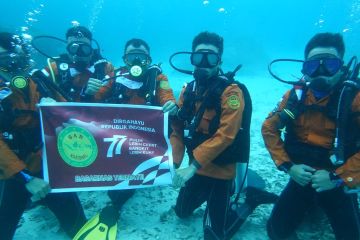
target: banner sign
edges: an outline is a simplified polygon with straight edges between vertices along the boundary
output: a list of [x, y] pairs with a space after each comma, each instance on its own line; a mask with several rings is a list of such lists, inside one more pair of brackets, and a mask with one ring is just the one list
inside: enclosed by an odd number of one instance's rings
[[114, 104], [64, 103], [47, 103], [39, 105], [42, 125], [42, 134], [44, 142], [43, 159], [44, 179], [49, 182], [53, 192], [129, 189], [171, 184], [174, 172], [171, 148], [168, 137], [168, 114], [164, 114], [160, 107], [156, 107], [140, 105]]

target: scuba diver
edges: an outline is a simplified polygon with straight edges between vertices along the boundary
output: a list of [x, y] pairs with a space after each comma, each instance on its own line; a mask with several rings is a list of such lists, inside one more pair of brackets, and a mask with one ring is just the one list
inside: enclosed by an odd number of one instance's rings
[[[118, 68], [115, 72], [115, 77], [109, 78], [108, 84], [98, 90], [104, 93], [104, 102], [108, 103], [123, 104], [147, 105], [154, 106], [162, 106], [164, 112], [169, 112], [170, 117], [176, 114], [178, 109], [175, 103], [175, 99], [167, 78], [163, 73], [159, 65], [151, 65], [150, 47], [143, 39], [131, 39], [125, 44], [123, 60], [126, 66]], [[108, 195], [111, 200], [111, 204], [102, 209], [99, 213], [89, 220], [87, 224], [79, 231], [74, 240], [81, 239], [116, 239], [116, 234], [117, 222], [122, 208], [126, 201], [134, 195], [135, 189], [127, 189], [125, 190], [109, 190]], [[103, 238], [108, 233], [109, 238]], [[106, 230], [101, 232], [105, 225]]]
[[49, 184], [43, 180], [41, 168], [42, 164], [41, 150], [42, 144], [39, 114], [37, 110], [36, 105], [42, 97], [37, 85], [30, 76], [30, 55], [28, 44], [19, 36], [6, 32], [0, 32], [0, 128], [1, 132], [0, 147], [0, 238], [4, 240], [12, 240], [20, 219], [30, 200], [34, 202], [38, 201], [48, 207], [55, 215], [68, 236], [73, 237], [86, 221], [83, 209], [76, 193], [50, 193]]
[[[66, 42], [55, 37], [45, 36], [41, 36], [35, 37], [32, 44], [34, 48], [44, 55], [48, 57], [48, 66], [42, 70], [35, 72], [35, 76], [41, 78], [45, 77], [49, 81], [44, 81], [54, 93], [55, 97], [57, 101], [86, 102], [100, 102], [105, 94], [98, 90], [107, 83], [107, 78], [113, 77], [113, 65], [100, 55], [100, 48], [98, 44], [92, 37], [92, 33], [85, 27], [76, 25], [68, 29], [66, 33]], [[42, 39], [50, 39], [66, 43], [67, 54], [62, 54], [58, 57], [52, 57], [47, 55], [44, 51], [40, 50], [37, 42]], [[92, 41], [96, 42], [98, 49], [92, 48]]]
[[[267, 148], [278, 169], [288, 174], [290, 178], [273, 209], [267, 224], [267, 231], [270, 239], [287, 239], [297, 234], [294, 232], [312, 206], [320, 206], [328, 217], [336, 239], [349, 240], [360, 239], [359, 212], [357, 197], [353, 188], [359, 186], [360, 180], [360, 154], [359, 150], [360, 104], [360, 99], [358, 79], [359, 67], [354, 57], [346, 66], [343, 60], [345, 49], [344, 41], [340, 34], [328, 33], [319, 33], [312, 37], [306, 46], [304, 54], [305, 60], [275, 60], [271, 62], [291, 61], [302, 62], [302, 72], [303, 76], [298, 82], [288, 82], [295, 85], [290, 91], [286, 92], [282, 100], [263, 123], [262, 134]], [[272, 75], [281, 80], [278, 76], [273, 74], [270, 63], [269, 71]], [[284, 140], [280, 137], [284, 133]]]
[[[193, 75], [195, 80], [191, 81], [181, 92], [178, 107], [177, 118], [173, 123], [173, 131], [170, 139], [173, 149], [174, 164], [179, 168], [184, 157], [185, 146], [189, 157], [189, 167], [177, 169], [173, 181], [174, 187], [181, 187], [174, 210], [178, 217], [183, 218], [189, 217], [193, 212], [205, 202], [208, 202], [203, 219], [204, 239], [230, 239], [258, 205], [264, 203], [275, 203], [277, 195], [262, 190], [265, 186], [264, 181], [257, 175], [252, 172], [255, 177], [248, 179], [249, 186], [245, 186], [250, 146], [250, 127], [252, 108], [251, 99], [249, 93], [243, 84], [234, 81], [234, 76], [239, 67], [233, 72], [225, 74], [221, 70], [223, 47], [223, 38], [215, 33], [201, 32], [192, 41], [192, 52], [180, 52], [173, 54], [170, 58], [170, 65], [181, 72]], [[177, 55], [189, 55], [194, 71], [183, 70], [173, 65], [172, 60]], [[231, 196], [234, 192], [234, 183], [236, 175], [240, 180], [235, 201], [231, 201]], [[246, 189], [246, 199], [244, 203], [238, 202], [240, 191]], [[237, 172], [237, 165], [246, 170]]]
[[125, 45], [123, 59], [125, 66], [121, 67], [115, 71], [115, 78], [109, 82], [109, 86], [105, 86], [104, 88], [109, 87], [111, 90], [106, 101], [110, 103], [131, 104], [138, 104], [156, 106], [163, 106], [165, 112], [169, 112], [170, 115], [175, 115], [177, 111], [175, 100], [172, 89], [170, 87], [167, 76], [163, 75], [160, 65], [155, 64], [151, 65], [152, 59], [150, 55], [150, 49], [148, 44], [142, 39], [130, 39]]

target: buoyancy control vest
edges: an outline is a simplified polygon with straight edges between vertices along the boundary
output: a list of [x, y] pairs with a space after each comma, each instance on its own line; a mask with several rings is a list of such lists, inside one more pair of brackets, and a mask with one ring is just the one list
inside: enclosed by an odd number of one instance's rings
[[[11, 88], [5, 87], [4, 86], [0, 88], [0, 130], [2, 135], [1, 137], [3, 141], [5, 141], [9, 148], [21, 159], [25, 159], [29, 153], [38, 151], [42, 145], [40, 126], [39, 113], [35, 111], [23, 108], [15, 108], [13, 105], [13, 99], [10, 99], [11, 94], [15, 94]], [[29, 116], [39, 123], [31, 127], [25, 126], [20, 127], [14, 126], [16, 120], [22, 117], [27, 117]], [[24, 94], [24, 99], [25, 103], [29, 101], [28, 96], [29, 89], [26, 89], [26, 91]]]
[[[231, 78], [227, 78], [224, 76], [218, 76], [216, 82], [208, 91], [204, 96], [199, 98], [195, 95], [194, 88], [195, 80], [187, 84], [183, 95], [184, 97], [184, 102], [183, 106], [179, 111], [178, 117], [186, 122], [186, 130], [189, 134], [184, 139], [188, 154], [190, 158], [193, 158], [193, 150], [205, 141], [213, 136], [219, 128], [221, 113], [221, 98], [222, 94], [227, 87], [232, 84], [237, 84], [242, 91], [245, 101], [241, 128], [237, 134], [232, 144], [216, 157], [212, 162], [218, 165], [224, 165], [237, 162], [246, 163], [249, 161], [250, 147], [250, 129], [252, 110], [252, 103], [250, 95], [245, 85]], [[197, 131], [196, 130], [199, 125], [203, 115], [206, 109], [215, 109], [216, 114], [209, 124], [209, 134], [205, 134]], [[197, 112], [195, 112], [195, 103], [199, 100], [202, 102]]]
[[[291, 90], [285, 108], [279, 114], [281, 121], [281, 126], [278, 126], [279, 129], [286, 127], [285, 138], [285, 148], [290, 157], [296, 163], [297, 158], [307, 159], [310, 166], [330, 168], [334, 168], [334, 166], [343, 164], [347, 159], [360, 150], [359, 140], [360, 134], [360, 130], [353, 127], [357, 125], [355, 121], [360, 114], [359, 112], [351, 112], [351, 105], [356, 95], [359, 91], [359, 87], [355, 81], [345, 81], [342, 88], [332, 93], [326, 106], [310, 105], [305, 105], [305, 98], [309, 89], [305, 86], [301, 88], [295, 87]], [[329, 149], [300, 142], [295, 133], [293, 125], [294, 120], [304, 113], [310, 111], [321, 112], [329, 119], [335, 123], [335, 137], [333, 141], [333, 148]], [[306, 158], [298, 155], [302, 153], [306, 154]]]
[[[73, 84], [73, 77], [71, 73], [71, 67], [69, 63], [70, 62], [69, 58], [66, 54], [62, 54], [59, 58], [54, 61], [57, 67], [58, 73], [56, 76], [52, 71], [51, 61], [48, 61], [49, 69], [51, 72], [51, 77], [54, 83], [56, 83], [63, 92], [67, 94], [66, 98], [73, 100], [75, 97], [76, 88]], [[95, 78], [101, 80], [105, 79], [106, 74], [105, 70], [108, 63], [106, 59], [102, 58], [98, 53], [92, 59], [89, 65], [94, 68], [93, 73], [90, 72], [90, 77]], [[85, 91], [86, 85], [81, 90], [81, 97], [86, 98]]]
[[[144, 98], [147, 105], [156, 106], [160, 105], [157, 98], [157, 92], [156, 92], [158, 85], [157, 77], [163, 72], [159, 65], [154, 64], [147, 69], [145, 73], [141, 78], [143, 85], [139, 89], [139, 96]], [[108, 102], [115, 103], [128, 103], [128, 96], [125, 94], [128, 88], [119, 82], [117, 82], [117, 77], [114, 81], [114, 85], [112, 89], [111, 97], [108, 100]], [[127, 78], [132, 81], [132, 79], [129, 73], [125, 67], [121, 67], [116, 73], [115, 71], [115, 76]], [[138, 81], [140, 80], [135, 80]]]

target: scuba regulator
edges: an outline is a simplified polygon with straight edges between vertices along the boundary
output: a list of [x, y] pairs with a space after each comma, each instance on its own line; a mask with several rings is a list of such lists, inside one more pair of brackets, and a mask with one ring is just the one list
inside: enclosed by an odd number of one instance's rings
[[146, 53], [141, 51], [136, 51], [127, 53], [123, 56], [123, 60], [127, 66], [128, 70], [130, 74], [134, 79], [139, 78], [145, 73], [152, 61], [151, 57]]

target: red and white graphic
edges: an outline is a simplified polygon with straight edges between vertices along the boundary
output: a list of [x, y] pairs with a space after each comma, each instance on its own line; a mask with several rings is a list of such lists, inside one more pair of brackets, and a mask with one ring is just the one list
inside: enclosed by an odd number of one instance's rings
[[160, 107], [137, 105], [70, 103], [47, 103], [39, 105], [41, 118], [44, 144], [43, 154], [44, 158], [44, 179], [49, 182], [53, 192], [83, 191], [94, 190], [107, 190], [139, 188], [171, 184], [174, 172], [171, 148], [168, 137], [168, 115], [163, 113]]

